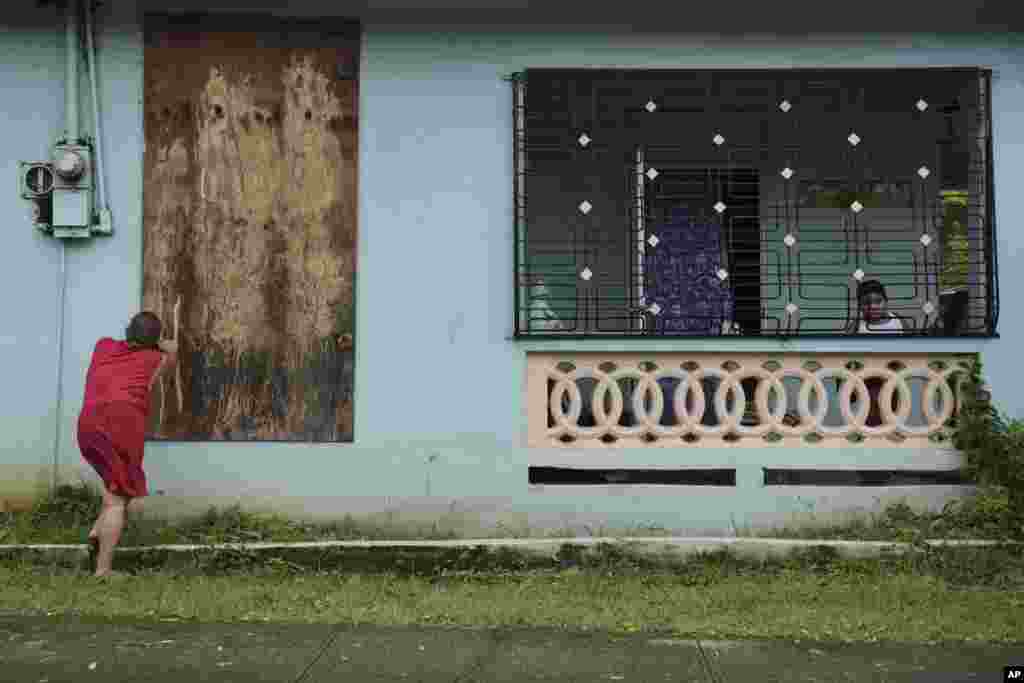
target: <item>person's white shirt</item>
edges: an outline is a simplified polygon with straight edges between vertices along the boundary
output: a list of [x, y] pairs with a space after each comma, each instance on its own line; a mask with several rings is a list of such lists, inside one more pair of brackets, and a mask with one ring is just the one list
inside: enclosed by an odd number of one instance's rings
[[898, 317], [889, 312], [889, 319], [883, 322], [874, 323], [870, 324], [862, 320], [859, 327], [859, 333], [866, 334], [872, 334], [897, 333], [903, 331], [902, 323]]

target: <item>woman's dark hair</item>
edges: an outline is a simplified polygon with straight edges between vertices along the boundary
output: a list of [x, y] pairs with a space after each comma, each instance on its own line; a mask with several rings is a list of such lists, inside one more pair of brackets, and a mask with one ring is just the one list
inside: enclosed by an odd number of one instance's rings
[[877, 280], [865, 280], [859, 284], [857, 294], [857, 299], [859, 303], [866, 296], [870, 294], [877, 294], [887, 301], [888, 299], [885, 289], [881, 282]]
[[148, 347], [154, 347], [158, 346], [162, 330], [161, 320], [154, 313], [147, 311], [143, 311], [132, 318], [126, 330], [126, 341], [139, 346]]

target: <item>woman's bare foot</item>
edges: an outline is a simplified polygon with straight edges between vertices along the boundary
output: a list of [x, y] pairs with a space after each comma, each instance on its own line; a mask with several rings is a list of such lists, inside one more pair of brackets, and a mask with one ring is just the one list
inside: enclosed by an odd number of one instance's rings
[[116, 580], [120, 579], [125, 578], [130, 575], [124, 573], [111, 570], [103, 573], [98, 572], [92, 575], [94, 578], [101, 579], [111, 579]]

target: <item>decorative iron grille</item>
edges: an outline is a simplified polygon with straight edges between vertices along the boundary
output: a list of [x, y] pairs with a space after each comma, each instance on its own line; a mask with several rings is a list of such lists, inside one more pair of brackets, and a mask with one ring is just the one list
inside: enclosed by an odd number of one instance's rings
[[[998, 307], [991, 159], [990, 72], [980, 69], [824, 70], [597, 70], [531, 69], [510, 77], [514, 87], [515, 317], [516, 336], [716, 336], [724, 334], [783, 336], [828, 336], [870, 332], [946, 336], [994, 336]], [[883, 284], [888, 307], [881, 317], [863, 315], [857, 297], [870, 280]]]

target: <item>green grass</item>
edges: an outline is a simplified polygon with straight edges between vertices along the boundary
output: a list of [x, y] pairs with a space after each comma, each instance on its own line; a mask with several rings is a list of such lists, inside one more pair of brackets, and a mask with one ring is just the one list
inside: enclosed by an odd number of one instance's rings
[[[300, 542], [334, 540], [449, 540], [461, 537], [459, 530], [441, 520], [421, 523], [393, 522], [386, 519], [356, 519], [348, 515], [337, 521], [315, 522], [291, 519], [282, 515], [258, 513], [237, 505], [225, 508], [211, 508], [202, 514], [171, 521], [133, 513], [129, 514], [121, 546], [147, 546], [167, 544], [195, 544], [241, 542]], [[65, 485], [39, 498], [29, 511], [0, 513], [0, 544], [82, 544], [100, 509], [101, 495], [92, 484], [83, 482], [75, 485]], [[493, 538], [576, 536], [577, 532], [564, 530], [542, 532], [525, 526], [499, 525], [482, 536]], [[590, 536], [670, 536], [669, 530], [648, 526], [638, 526], [628, 529], [610, 530], [596, 527], [587, 529]]]
[[744, 533], [742, 535], [783, 538], [831, 540], [899, 541], [906, 542], [927, 539], [957, 539], [1002, 540], [1020, 539], [1024, 530], [1009, 508], [1009, 497], [1005, 490], [987, 490], [976, 495], [952, 501], [940, 512], [916, 512], [904, 503], [889, 504], [881, 513], [863, 515], [841, 523], [816, 523], [809, 521], [802, 524]]
[[[835, 549], [818, 546], [800, 551], [783, 560], [743, 559], [722, 551], [684, 560], [638, 554], [628, 548], [608, 544], [593, 547], [563, 546], [555, 559], [531, 559], [507, 549], [448, 549], [426, 553], [392, 549], [391, 554], [347, 549], [292, 555], [207, 549], [173, 570], [159, 557], [119, 558], [119, 566], [136, 573], [110, 585], [98, 583], [79, 570], [44, 566], [10, 555], [0, 561], [0, 609], [80, 613], [98, 617], [214, 621], [281, 621], [402, 625], [423, 624], [479, 627], [524, 626], [604, 629], [616, 632], [661, 632], [708, 638], [784, 638], [862, 641], [1024, 641], [1024, 547], [918, 549], [910, 554], [862, 560], [842, 559]], [[164, 522], [130, 530], [125, 542], [158, 541], [307, 540], [311, 537], [363, 537], [374, 532], [350, 522], [328, 525], [306, 524], [229, 508], [172, 524]], [[72, 488], [38, 502], [33, 511], [4, 517], [0, 538], [81, 541], [98, 503], [83, 488]], [[870, 523], [844, 528], [864, 538], [908, 533], [922, 524], [922, 517], [896, 505]], [[967, 521], [984, 518], [976, 508]], [[828, 530], [817, 529], [813, 536], [826, 537]]]
[[780, 638], [858, 641], [960, 641], [1021, 642], [1024, 636], [1024, 590], [964, 590], [934, 576], [864, 570], [824, 573], [788, 568], [757, 574], [724, 571], [711, 565], [690, 573], [650, 574], [579, 571], [427, 577], [383, 575], [182, 576], [149, 572], [105, 585], [86, 576], [21, 567], [0, 567], [0, 609], [82, 614], [97, 617], [210, 622], [285, 622], [484, 627], [545, 627], [659, 633], [708, 638]]
[[741, 532], [740, 536], [794, 539], [884, 541], [910, 541], [916, 538], [988, 538], [972, 528], [943, 528], [941, 515], [929, 513], [914, 513], [904, 516], [897, 512], [894, 516], [893, 511], [898, 511], [903, 507], [897, 504], [891, 506], [881, 513], [861, 515], [842, 522], [819, 522], [809, 519], [800, 524], [785, 525], [769, 529]]
[[[242, 542], [289, 542], [335, 540], [443, 540], [460, 538], [463, 534], [443, 520], [416, 524], [354, 518], [350, 516], [332, 522], [314, 522], [291, 519], [281, 515], [255, 513], [236, 505], [173, 521], [130, 514], [121, 546]], [[1005, 491], [975, 496], [954, 502], [941, 512], [916, 512], [903, 503], [892, 504], [880, 513], [867, 514], [839, 523], [816, 523], [813, 519], [772, 529], [740, 530], [738, 536], [796, 539], [898, 541], [909, 542], [922, 539], [999, 539], [1020, 538], [1024, 529], [1007, 529], [1008, 498]], [[65, 486], [40, 498], [30, 511], [0, 513], [0, 544], [82, 543], [100, 508], [100, 493], [88, 483]], [[572, 530], [539, 531], [526, 526], [498, 526], [484, 534], [473, 534], [477, 538], [571, 537], [579, 534]], [[648, 525], [622, 529], [587, 528], [587, 534], [594, 537], [659, 537], [677, 535], [670, 529]]]
[[[202, 514], [172, 521], [133, 513], [129, 514], [121, 546], [146, 546], [166, 544], [196, 544], [238, 542], [288, 542], [330, 540], [361, 540], [415, 538], [441, 539], [454, 538], [455, 534], [432, 525], [397, 530], [387, 525], [359, 522], [349, 516], [335, 522], [319, 523], [289, 519], [281, 515], [261, 514], [245, 510], [238, 505], [220, 509], [212, 508]], [[36, 544], [41, 543], [64, 544], [83, 543], [101, 507], [101, 495], [94, 486], [84, 483], [61, 486], [57, 491], [41, 497], [29, 511], [0, 513], [0, 544]]]

